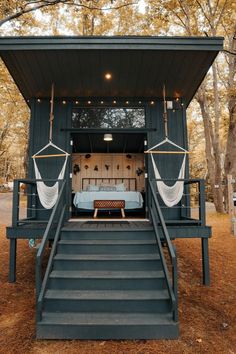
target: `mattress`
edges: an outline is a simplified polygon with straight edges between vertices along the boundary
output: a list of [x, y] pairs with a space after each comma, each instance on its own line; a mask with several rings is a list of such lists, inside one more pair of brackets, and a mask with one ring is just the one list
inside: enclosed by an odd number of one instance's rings
[[84, 191], [80, 192], [76, 192], [74, 198], [73, 202], [76, 208], [93, 210], [94, 208], [94, 200], [125, 200], [125, 209], [131, 209], [142, 208], [143, 204], [143, 198], [141, 193], [140, 192], [132, 191], [116, 192], [118, 191], [96, 191], [98, 192], [92, 191]]

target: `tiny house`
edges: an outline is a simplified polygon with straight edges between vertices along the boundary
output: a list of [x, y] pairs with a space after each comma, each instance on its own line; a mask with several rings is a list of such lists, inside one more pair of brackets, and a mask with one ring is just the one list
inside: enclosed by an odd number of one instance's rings
[[[1, 37], [0, 42], [0, 55], [30, 109], [29, 150], [28, 175], [26, 179], [14, 181], [12, 225], [6, 229], [10, 247], [9, 282], [15, 282], [17, 239], [39, 240], [36, 257], [36, 326], [37, 338], [92, 339], [106, 339], [175, 338], [179, 335], [177, 277], [177, 252], [172, 241], [177, 238], [199, 238], [202, 248], [203, 284], [210, 285], [209, 271], [208, 240], [211, 235], [211, 229], [205, 221], [204, 181], [197, 178], [189, 179], [186, 110], [188, 106], [223, 44], [223, 38], [217, 37], [123, 37]], [[26, 186], [27, 202], [27, 215], [20, 219], [20, 186], [23, 182]], [[42, 258], [49, 240], [52, 245], [46, 271], [42, 275]]]

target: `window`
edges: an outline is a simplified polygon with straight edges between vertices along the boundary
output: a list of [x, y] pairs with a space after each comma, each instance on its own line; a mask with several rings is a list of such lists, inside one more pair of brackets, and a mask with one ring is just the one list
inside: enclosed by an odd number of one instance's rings
[[111, 107], [97, 108], [89, 108], [77, 108], [72, 114], [72, 128], [140, 128], [145, 127], [145, 112], [144, 108], [115, 108]]

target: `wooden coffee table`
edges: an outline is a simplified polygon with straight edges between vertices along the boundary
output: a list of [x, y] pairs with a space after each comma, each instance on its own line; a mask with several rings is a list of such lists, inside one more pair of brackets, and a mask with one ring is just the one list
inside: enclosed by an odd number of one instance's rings
[[125, 218], [125, 210], [124, 212], [125, 204], [125, 200], [94, 200], [94, 218], [96, 218], [99, 209], [120, 209], [121, 211], [122, 217]]

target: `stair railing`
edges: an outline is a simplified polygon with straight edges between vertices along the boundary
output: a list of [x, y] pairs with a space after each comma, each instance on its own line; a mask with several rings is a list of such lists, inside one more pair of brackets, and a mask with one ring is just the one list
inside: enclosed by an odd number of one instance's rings
[[[150, 199], [150, 214], [153, 225], [156, 238], [157, 244], [159, 250], [161, 262], [162, 264], [168, 291], [171, 301], [173, 313], [173, 317], [174, 321], [178, 321], [178, 301], [177, 278], [177, 262], [176, 251], [171, 241], [166, 225], [160, 206], [158, 199], [156, 195], [154, 187], [151, 181], [149, 180]], [[172, 281], [170, 281], [169, 273], [165, 257], [162, 246], [162, 241], [159, 234], [158, 225], [160, 222], [162, 233], [164, 237], [163, 241], [166, 243], [167, 248], [171, 263], [172, 277]], [[159, 223], [158, 222], [154, 210], [153, 205], [154, 205], [156, 213], [159, 219]]]
[[[41, 242], [36, 256], [36, 272], [35, 276], [36, 284], [36, 317], [38, 322], [41, 318], [43, 299], [46, 289], [49, 277], [50, 272], [52, 268], [52, 262], [56, 251], [61, 229], [65, 218], [66, 204], [64, 201], [64, 191], [66, 182], [65, 179], [62, 183], [59, 193], [57, 201], [53, 209]], [[43, 280], [42, 279], [42, 261], [44, 253], [47, 243], [52, 236], [53, 228], [57, 222], [57, 225], [55, 233], [52, 247], [48, 261], [47, 266]], [[59, 213], [59, 218], [57, 217]]]

